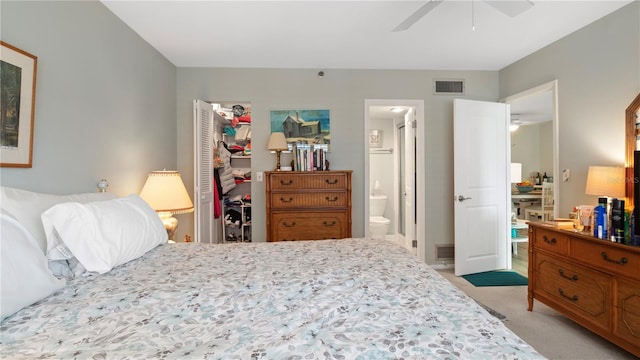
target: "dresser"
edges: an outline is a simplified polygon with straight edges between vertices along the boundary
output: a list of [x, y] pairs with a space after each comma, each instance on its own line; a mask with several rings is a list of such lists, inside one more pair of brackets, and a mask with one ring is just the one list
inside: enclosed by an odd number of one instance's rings
[[265, 172], [266, 190], [266, 234], [268, 242], [283, 241], [334, 239], [350, 238], [352, 222], [351, 183], [352, 170], [341, 171], [319, 171], [297, 172], [288, 171], [272, 172]]
[[534, 298], [549, 306], [576, 322], [634, 354], [640, 357], [640, 247], [633, 247], [595, 238], [591, 235], [557, 228], [543, 223], [529, 222], [529, 261], [528, 310], [533, 311]]

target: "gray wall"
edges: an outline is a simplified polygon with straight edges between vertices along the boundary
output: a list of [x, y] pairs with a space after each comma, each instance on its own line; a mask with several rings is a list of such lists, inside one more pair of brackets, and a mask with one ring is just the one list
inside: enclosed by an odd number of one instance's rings
[[621, 9], [585, 27], [505, 68], [500, 71], [500, 96], [505, 97], [558, 78], [559, 120], [559, 169], [570, 169], [572, 176], [569, 182], [561, 182], [560, 174], [555, 174], [555, 182], [560, 182], [559, 195], [559, 214], [564, 217], [576, 205], [597, 203], [596, 197], [585, 195], [586, 177], [589, 165], [620, 166], [624, 165], [625, 123], [625, 110], [640, 91], [640, 2], [636, 1]]
[[51, 193], [96, 192], [96, 182], [105, 177], [111, 184], [109, 190], [121, 196], [140, 191], [149, 170], [175, 169], [176, 159], [175, 115], [176, 111], [175, 67], [99, 2], [95, 1], [71, 1], [16, 2], [3, 0], [0, 20], [2, 40], [38, 57], [33, 155], [32, 168], [0, 168], [0, 181], [1, 185]]
[[[498, 72], [472, 71], [394, 71], [372, 70], [326, 70], [323, 80], [317, 77], [318, 70], [179, 68], [177, 72], [178, 140], [178, 166], [189, 189], [193, 190], [193, 128], [192, 99], [199, 99], [209, 101], [250, 101], [252, 108], [252, 172], [273, 170], [276, 157], [265, 150], [270, 132], [269, 110], [304, 108], [331, 110], [331, 151], [328, 155], [332, 169], [353, 169], [353, 237], [361, 237], [364, 233], [364, 197], [364, 99], [423, 99], [425, 104], [426, 174], [417, 174], [426, 178], [427, 192], [418, 196], [425, 196], [428, 207], [424, 221], [427, 231], [427, 261], [433, 261], [434, 244], [453, 243], [453, 205], [452, 130], [453, 96], [432, 95], [433, 78], [466, 79], [466, 98], [494, 101], [498, 99]], [[265, 240], [265, 183], [252, 182], [252, 220], [254, 241]], [[181, 222], [181, 228], [186, 231], [186, 222]]]
[[[584, 195], [584, 179], [589, 165], [622, 164], [624, 155], [624, 110], [640, 90], [640, 4], [636, 2], [498, 72], [446, 71], [327, 70], [323, 80], [316, 76], [317, 70], [176, 68], [97, 1], [74, 1], [14, 2], [2, 0], [1, 39], [39, 57], [36, 99], [33, 169], [0, 168], [1, 185], [55, 193], [94, 191], [96, 182], [104, 176], [111, 182], [110, 190], [120, 195], [139, 191], [148, 171], [163, 168], [180, 170], [189, 190], [193, 190], [193, 145], [192, 100], [250, 101], [253, 109], [253, 172], [274, 168], [275, 156], [263, 150], [269, 135], [268, 114], [271, 109], [328, 108], [332, 113], [332, 150], [329, 157], [333, 169], [353, 169], [354, 237], [364, 234], [364, 99], [421, 99], [425, 101], [427, 163], [425, 176], [427, 184], [426, 200], [427, 262], [433, 263], [433, 245], [453, 243], [452, 107], [453, 96], [432, 96], [432, 79], [437, 78], [461, 78], [466, 80], [466, 98], [494, 101], [555, 79], [559, 80], [560, 168], [571, 168], [574, 178], [560, 186], [560, 210], [565, 214], [574, 205], [594, 200]], [[254, 239], [264, 238], [264, 183], [255, 182], [252, 195], [254, 206]], [[192, 215], [179, 215], [181, 223], [176, 239], [193, 233]]]
[[540, 124], [520, 126], [516, 131], [511, 133], [511, 162], [522, 163], [522, 180], [527, 180], [531, 172], [546, 172], [548, 176], [554, 176], [553, 171], [553, 159], [552, 122], [548, 121]]

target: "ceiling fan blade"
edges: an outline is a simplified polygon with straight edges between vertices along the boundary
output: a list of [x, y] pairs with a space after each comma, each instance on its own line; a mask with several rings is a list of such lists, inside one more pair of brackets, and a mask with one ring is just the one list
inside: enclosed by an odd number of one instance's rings
[[514, 17], [524, 12], [534, 6], [533, 2], [528, 0], [506, 1], [495, 1], [485, 0], [486, 3], [505, 14], [511, 17]]
[[404, 31], [411, 27], [415, 23], [441, 3], [444, 0], [431, 0], [417, 10], [405, 20], [392, 30], [395, 32]]

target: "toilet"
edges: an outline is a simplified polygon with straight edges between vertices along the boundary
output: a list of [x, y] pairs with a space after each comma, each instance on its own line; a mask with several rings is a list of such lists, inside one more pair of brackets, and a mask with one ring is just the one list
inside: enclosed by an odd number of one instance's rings
[[370, 195], [370, 211], [369, 232], [370, 238], [375, 239], [384, 239], [388, 232], [391, 221], [383, 217], [384, 212], [387, 200], [387, 195]]

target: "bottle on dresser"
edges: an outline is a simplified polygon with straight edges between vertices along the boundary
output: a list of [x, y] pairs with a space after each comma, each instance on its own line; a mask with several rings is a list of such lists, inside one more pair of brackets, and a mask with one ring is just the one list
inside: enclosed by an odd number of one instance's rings
[[608, 226], [607, 203], [607, 197], [600, 197], [598, 200], [598, 205], [594, 209], [594, 237], [601, 239], [608, 239]]
[[611, 240], [620, 243], [624, 243], [625, 235], [625, 211], [624, 207], [625, 201], [618, 199], [612, 199], [611, 216]]

